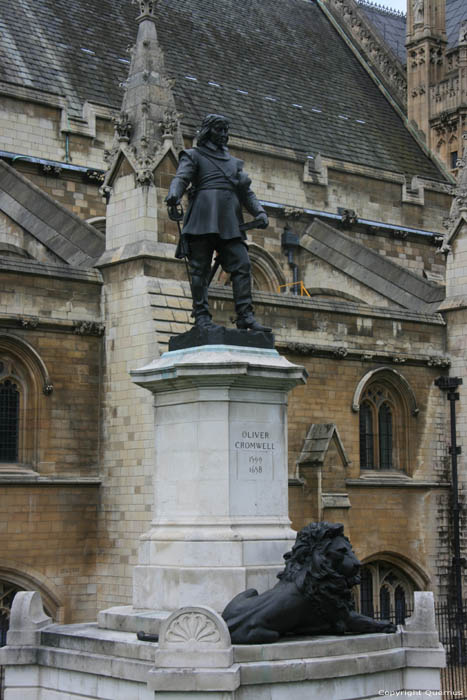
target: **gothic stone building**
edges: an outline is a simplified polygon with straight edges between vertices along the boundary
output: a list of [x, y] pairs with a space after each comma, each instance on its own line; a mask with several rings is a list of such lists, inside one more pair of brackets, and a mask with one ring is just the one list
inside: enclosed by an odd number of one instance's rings
[[[250, 234], [257, 317], [274, 327], [277, 350], [309, 370], [308, 384], [292, 391], [289, 408], [290, 516], [296, 529], [314, 518], [342, 521], [366, 572], [359, 606], [404, 609], [414, 589], [432, 589], [440, 599], [450, 595], [452, 550], [448, 404], [434, 380], [441, 375], [464, 376], [467, 359], [465, 332], [467, 281], [467, 170], [462, 155], [467, 86], [466, 7], [462, 0], [414, 0], [406, 17], [356, 0], [140, 0], [21, 0], [0, 0], [2, 30], [0, 73], [0, 609], [5, 614], [16, 589], [39, 589], [49, 613], [61, 621], [93, 620], [98, 609], [131, 602], [132, 569], [137, 560], [139, 537], [149, 528], [152, 506], [153, 412], [150, 394], [131, 383], [128, 373], [166, 350], [169, 337], [190, 328], [190, 294], [183, 264], [174, 258], [177, 228], [167, 217], [164, 199], [181, 148], [192, 144], [203, 115], [215, 111], [231, 118], [231, 152], [244, 160], [255, 190], [270, 216], [270, 228]], [[210, 294], [216, 322], [231, 325], [233, 307], [228, 277], [216, 276]], [[467, 436], [467, 395], [461, 386], [458, 417], [460, 445]], [[461, 500], [467, 475], [461, 455]]]

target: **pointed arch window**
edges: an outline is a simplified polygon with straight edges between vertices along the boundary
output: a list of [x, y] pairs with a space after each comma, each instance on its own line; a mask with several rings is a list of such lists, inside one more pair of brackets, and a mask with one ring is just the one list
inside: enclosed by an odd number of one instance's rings
[[389, 619], [391, 614], [391, 605], [390, 592], [387, 586], [383, 585], [380, 589], [380, 595], [379, 593], [380, 603], [379, 607], [380, 611], [380, 614], [383, 619]]
[[17, 383], [9, 379], [0, 380], [0, 462], [14, 462], [18, 461], [19, 443], [20, 400], [20, 392]]
[[360, 407], [360, 461], [361, 467], [369, 469], [373, 468], [374, 462], [374, 438], [373, 411], [371, 405], [365, 400]]
[[360, 598], [360, 609], [361, 613], [371, 617], [375, 616], [374, 615], [373, 584], [372, 573], [367, 567], [363, 567], [361, 571]]
[[411, 608], [414, 591], [420, 588], [401, 568], [384, 561], [374, 561], [369, 564], [363, 565], [361, 571], [361, 581], [359, 594], [356, 599], [356, 606], [358, 611], [369, 616], [385, 619], [389, 619], [399, 624], [403, 623]]
[[40, 461], [41, 414], [44, 398], [52, 393], [53, 389], [46, 367], [37, 352], [25, 341], [10, 334], [0, 334], [0, 471], [2, 475], [12, 472], [17, 474], [34, 473]]
[[378, 408], [378, 422], [379, 444], [379, 461], [380, 469], [391, 469], [393, 464], [392, 456], [393, 446], [393, 422], [391, 406], [386, 401]]
[[391, 386], [383, 382], [377, 382], [369, 385], [362, 393], [359, 409], [359, 427], [360, 465], [361, 469], [376, 470], [401, 470], [406, 469], [408, 438], [406, 429], [407, 423], [407, 408], [399, 393]]

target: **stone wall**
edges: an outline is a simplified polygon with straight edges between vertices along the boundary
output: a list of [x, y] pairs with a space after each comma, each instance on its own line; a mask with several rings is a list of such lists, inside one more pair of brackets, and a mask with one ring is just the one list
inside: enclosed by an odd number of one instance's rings
[[100, 405], [102, 362], [102, 340], [100, 336], [100, 287], [97, 276], [80, 273], [84, 279], [69, 280], [62, 266], [59, 274], [56, 267], [44, 265], [51, 276], [25, 274], [18, 258], [2, 258], [0, 322], [0, 354], [24, 380], [21, 404], [26, 412], [26, 422], [21, 431], [19, 463], [11, 465], [0, 464], [0, 578], [15, 583], [21, 588], [39, 588], [52, 602], [50, 611], [61, 619], [79, 621], [93, 618], [96, 613], [96, 565], [97, 513], [99, 506], [99, 477]]
[[1, 149], [13, 153], [61, 162], [67, 162], [89, 168], [105, 169], [104, 149], [110, 147], [113, 136], [113, 127], [109, 119], [96, 118], [95, 133], [88, 136], [72, 132], [72, 127], [66, 122], [62, 123], [62, 110], [59, 97], [53, 105], [53, 99], [50, 95], [43, 99], [43, 103], [2, 95], [0, 114]]
[[105, 290], [105, 316], [106, 320], [102, 426], [103, 434], [101, 457], [102, 488], [99, 533], [99, 552], [97, 570], [99, 578], [98, 609], [131, 602], [133, 569], [138, 559], [138, 538], [148, 528], [151, 518], [153, 497], [152, 474], [154, 458], [154, 412], [151, 394], [132, 383], [128, 371], [146, 365], [160, 353], [155, 330], [144, 262], [142, 259], [104, 268]]
[[99, 491], [97, 485], [86, 485], [78, 482], [68, 484], [47, 482], [39, 484], [15, 483], [5, 484], [0, 481], [0, 549], [2, 553], [0, 564], [0, 578], [11, 581], [28, 590], [40, 590], [49, 607], [48, 612], [58, 620], [78, 622], [95, 619], [97, 583], [96, 572], [97, 516], [99, 505]]
[[105, 217], [106, 213], [106, 207], [105, 200], [99, 192], [100, 181], [98, 176], [81, 172], [62, 170], [57, 174], [51, 173], [47, 174], [43, 173], [43, 169], [33, 165], [18, 161], [17, 168], [27, 178], [61, 204], [84, 220]]

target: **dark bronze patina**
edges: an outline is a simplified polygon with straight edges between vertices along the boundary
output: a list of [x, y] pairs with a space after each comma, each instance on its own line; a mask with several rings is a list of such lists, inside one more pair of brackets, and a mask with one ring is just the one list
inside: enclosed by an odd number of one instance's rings
[[[190, 199], [175, 257], [188, 259], [188, 263], [195, 324], [203, 328], [213, 327], [208, 301], [208, 287], [212, 278], [211, 267], [213, 253], [217, 251], [216, 263], [230, 274], [237, 317], [236, 328], [267, 332], [272, 330], [261, 325], [254, 317], [251, 290], [251, 267], [246, 244], [245, 230], [253, 227], [265, 229], [268, 225], [268, 217], [250, 187], [252, 181], [243, 170], [243, 162], [230, 154], [227, 148], [229, 123], [223, 115], [210, 114], [205, 117], [201, 126], [196, 147], [181, 152], [178, 169], [171, 183], [166, 200], [172, 218], [179, 216], [179, 207], [182, 196], [187, 191]], [[242, 206], [254, 217], [254, 223], [243, 223]]]
[[250, 589], [236, 596], [227, 606], [222, 614], [228, 626], [233, 644], [257, 644], [274, 642], [285, 636], [332, 634], [394, 633], [397, 627], [388, 621], [378, 621], [354, 611], [351, 588], [359, 583], [360, 562], [354, 554], [349, 539], [343, 535], [343, 525], [323, 522], [309, 524], [298, 533], [292, 550], [284, 555], [286, 563], [285, 569], [278, 574], [279, 582], [271, 589], [259, 595], [255, 589]]

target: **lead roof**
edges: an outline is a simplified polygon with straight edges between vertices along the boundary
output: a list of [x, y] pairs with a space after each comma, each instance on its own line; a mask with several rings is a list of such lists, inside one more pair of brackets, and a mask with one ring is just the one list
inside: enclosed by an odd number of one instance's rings
[[380, 36], [404, 66], [406, 63], [406, 51], [405, 47], [406, 31], [406, 16], [402, 14], [389, 9], [378, 6], [366, 0], [358, 0], [358, 3]]
[[[177, 107], [183, 114], [182, 122], [194, 130], [207, 112], [225, 113], [231, 120], [231, 133], [236, 136], [293, 150], [301, 157], [319, 152], [325, 156], [401, 173], [443, 180], [443, 175], [421, 149], [390, 104], [315, 3], [311, 0], [160, 0], [157, 9], [157, 26], [168, 73], [177, 79], [174, 90]], [[127, 47], [135, 41], [137, 8], [127, 0], [17, 0], [0, 0], [0, 18], [3, 40], [0, 46], [0, 80], [66, 96], [71, 112], [79, 116], [85, 100], [119, 109], [123, 93], [118, 84], [125, 80], [129, 69]]]
[[[406, 16], [367, 0], [356, 0], [359, 4], [379, 34], [404, 65], [406, 64], [405, 38], [406, 34]], [[458, 45], [460, 25], [462, 21], [467, 19], [467, 0], [446, 0], [446, 27], [448, 50]]]
[[452, 48], [458, 44], [459, 38], [459, 32], [461, 23], [463, 20], [467, 20], [467, 4], [466, 0], [447, 0], [446, 5], [446, 28], [447, 32], [448, 48]]

